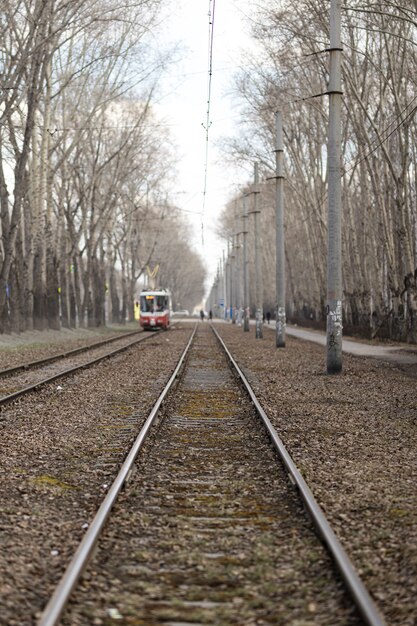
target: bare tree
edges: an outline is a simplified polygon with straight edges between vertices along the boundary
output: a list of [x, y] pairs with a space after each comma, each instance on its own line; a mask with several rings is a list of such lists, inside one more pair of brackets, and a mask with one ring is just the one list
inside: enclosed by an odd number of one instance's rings
[[[413, 32], [417, 15], [414, 2], [406, 0], [400, 4], [377, 2], [370, 7], [362, 2], [354, 2], [345, 7], [343, 21], [343, 43], [344, 49], [343, 82], [344, 86], [343, 137], [344, 170], [343, 183], [343, 228], [344, 324], [374, 335], [379, 331], [404, 340], [417, 341], [416, 171], [415, 150], [411, 138], [415, 132], [416, 92], [416, 49]], [[266, 178], [273, 169], [274, 110], [283, 110], [285, 141], [287, 149], [286, 164], [287, 185], [286, 202], [286, 254], [290, 278], [287, 289], [292, 318], [323, 320], [325, 296], [326, 220], [324, 211], [326, 202], [326, 155], [327, 109], [323, 96], [327, 86], [328, 6], [324, 1], [303, 0], [295, 4], [288, 2], [260, 2], [253, 30], [259, 49], [259, 56], [247, 60], [247, 70], [237, 75], [236, 86], [245, 110], [246, 132], [241, 141], [228, 142], [229, 158], [250, 163], [257, 157], [263, 165]], [[273, 235], [268, 231], [264, 233], [266, 241]]]
[[134, 312], [130, 301], [138, 273], [138, 257], [134, 249], [138, 231], [133, 218], [124, 233], [124, 222], [114, 241], [112, 236], [132, 204], [138, 204], [138, 196], [129, 196], [135, 177], [155, 191], [153, 201], [167, 190], [162, 182], [173, 163], [168, 157], [161, 163], [161, 134], [156, 132], [150, 111], [155, 86], [169, 58], [169, 54], [149, 45], [149, 36], [159, 16], [161, 0], [145, 0], [121, 5], [113, 0], [41, 0], [31, 3], [22, 0], [14, 2], [4, 1], [0, 23], [3, 102], [0, 111], [0, 332], [12, 326], [18, 331], [33, 326], [59, 328], [61, 322], [71, 327], [77, 323], [103, 324], [109, 265], [122, 267], [123, 301], [122, 308]]

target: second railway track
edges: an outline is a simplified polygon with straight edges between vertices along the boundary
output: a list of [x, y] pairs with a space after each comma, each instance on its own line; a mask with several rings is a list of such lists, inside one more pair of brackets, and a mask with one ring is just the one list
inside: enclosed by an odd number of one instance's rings
[[[98, 543], [98, 550], [81, 583], [75, 590], [62, 616], [65, 626], [118, 623], [139, 626], [200, 626], [204, 624], [249, 626], [290, 624], [357, 626], [364, 623], [383, 624], [371, 602], [368, 615], [351, 600], [333, 563], [316, 534], [277, 455], [252, 403], [232, 373], [216, 339], [208, 327], [201, 327], [191, 348], [184, 374], [175, 392], [166, 403], [162, 417], [146, 441], [133, 473], [126, 469], [130, 479]], [[64, 578], [38, 624], [45, 626], [57, 623], [78, 575], [86, 565], [79, 559], [70, 566], [72, 579]], [[95, 543], [92, 524], [90, 545], [83, 550], [90, 552]]]
[[0, 371], [0, 407], [13, 401], [25, 394], [38, 388], [43, 385], [90, 366], [121, 352], [151, 337], [151, 333], [144, 333], [140, 331], [136, 331], [100, 341], [57, 354]]

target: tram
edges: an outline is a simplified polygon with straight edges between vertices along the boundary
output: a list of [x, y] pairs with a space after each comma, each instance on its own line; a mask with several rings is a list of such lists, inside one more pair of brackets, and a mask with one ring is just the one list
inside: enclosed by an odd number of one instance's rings
[[171, 301], [171, 295], [169, 291], [165, 289], [145, 289], [140, 294], [140, 326], [145, 330], [155, 329], [159, 328], [168, 329], [170, 324], [170, 317], [172, 308]]

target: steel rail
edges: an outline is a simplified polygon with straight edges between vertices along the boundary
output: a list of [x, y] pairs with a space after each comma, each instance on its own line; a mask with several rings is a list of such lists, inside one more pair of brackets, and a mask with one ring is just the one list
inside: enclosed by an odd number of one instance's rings
[[135, 330], [121, 335], [102, 340], [67, 351], [30, 362], [11, 367], [0, 371], [0, 378], [4, 377], [42, 365], [49, 363], [87, 351], [125, 338], [142, 332], [144, 331]]
[[142, 336], [126, 345], [111, 351], [105, 354], [95, 358], [83, 364], [71, 367], [61, 371], [58, 373], [35, 383], [22, 388], [17, 391], [0, 398], [0, 407], [11, 402], [24, 395], [58, 379], [66, 376], [80, 370], [85, 369], [91, 366], [115, 355], [153, 336], [151, 333], [145, 336]]
[[179, 373], [196, 333], [197, 325], [195, 325], [194, 330], [167, 384], [152, 409], [119, 472], [98, 510], [54, 592], [37, 622], [38, 626], [56, 626], [58, 623], [67, 602], [91, 556], [104, 525], [108, 518], [119, 493], [125, 482], [148, 433], [158, 413], [163, 401], [173, 385]]
[[259, 416], [263, 422], [278, 453], [280, 458], [289, 474], [290, 480], [297, 488], [301, 498], [321, 538], [331, 555], [364, 621], [370, 626], [387, 626], [385, 621], [355, 569], [347, 554], [333, 531], [320, 506], [317, 502], [281, 439], [272, 425], [266, 413], [259, 402], [250, 384], [217, 331], [212, 324], [212, 329], [249, 394]]

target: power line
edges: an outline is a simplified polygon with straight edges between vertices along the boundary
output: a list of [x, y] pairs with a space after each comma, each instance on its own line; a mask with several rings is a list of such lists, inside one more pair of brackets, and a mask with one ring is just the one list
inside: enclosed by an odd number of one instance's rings
[[[358, 160], [350, 167], [343, 171], [342, 176], [343, 177], [354, 169], [372, 154], [392, 136], [402, 125], [405, 122], [417, 111], [417, 106], [414, 106], [402, 120], [396, 125], [392, 131], [387, 134], [384, 138], [380, 139], [374, 139], [370, 145], [372, 145], [376, 140], [379, 143], [375, 146], [367, 153]], [[416, 95], [412, 100], [389, 125], [385, 128], [385, 132], [396, 122], [398, 121], [406, 110], [417, 98]], [[326, 189], [315, 208], [319, 209], [327, 198], [328, 193]]]
[[401, 117], [406, 110], [417, 97], [417, 95], [394, 120], [394, 121], [389, 124], [385, 131], [395, 122], [400, 119], [400, 121], [394, 128], [392, 131], [387, 134], [384, 138], [380, 139], [378, 138], [371, 141], [370, 145], [378, 141], [377, 145], [375, 146], [367, 153], [361, 158], [353, 164], [350, 168], [345, 170], [344, 175], [357, 167], [361, 163], [371, 155], [391, 137], [408, 119], [412, 117], [417, 110], [417, 106], [414, 106], [407, 114], [402, 120]]

